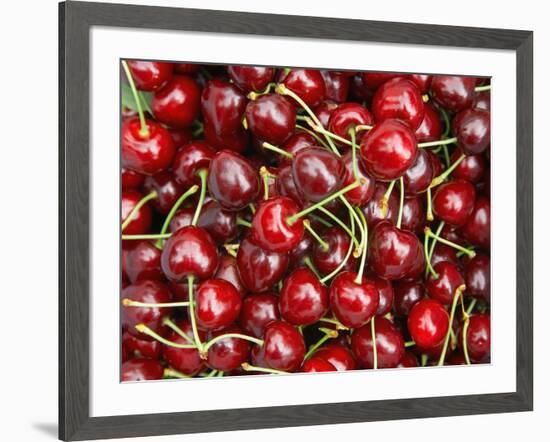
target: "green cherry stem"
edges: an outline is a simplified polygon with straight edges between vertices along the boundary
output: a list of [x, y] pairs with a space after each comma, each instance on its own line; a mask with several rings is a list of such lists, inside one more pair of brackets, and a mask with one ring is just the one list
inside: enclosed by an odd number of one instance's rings
[[373, 126], [367, 125], [359, 125], [355, 126], [355, 132], [365, 131], [369, 131], [373, 129]]
[[349, 328], [340, 323], [338, 320], [332, 318], [328, 318], [324, 317], [320, 319], [319, 322], [323, 322], [328, 323], [335, 325], [338, 330], [349, 330]]
[[[311, 120], [310, 118], [305, 118], [304, 122], [305, 121], [315, 132], [323, 134], [327, 140], [330, 140], [331, 145], [334, 145], [332, 140], [335, 140], [341, 143], [346, 145], [351, 146], [352, 142], [331, 132], [324, 128], [321, 124]], [[332, 150], [337, 154], [337, 149], [336, 151]], [[338, 151], [338, 155], [341, 156], [339, 152]]]
[[287, 151], [267, 142], [263, 142], [262, 145], [263, 148], [272, 151], [288, 158], [292, 159], [294, 156], [293, 154]]
[[181, 344], [170, 341], [159, 335], [147, 326], [144, 324], [137, 324], [135, 327], [137, 331], [144, 334], [149, 336], [158, 341], [168, 346], [176, 348], [186, 349], [197, 348], [196, 344]]
[[387, 189], [383, 196], [380, 200], [379, 202], [379, 206], [383, 217], [386, 217], [388, 212], [389, 208], [388, 202], [392, 192], [397, 180], [392, 180], [389, 184]]
[[443, 139], [447, 138], [450, 132], [451, 127], [450, 122], [450, 120], [448, 114], [445, 110], [441, 109], [440, 108], [440, 112], [443, 118], [445, 124], [445, 128], [442, 137]]
[[[426, 263], [426, 276], [429, 272], [433, 277], [434, 278], [438, 280], [439, 276], [437, 272], [436, 273], [431, 263], [431, 258], [429, 254], [429, 240], [430, 238], [428, 234], [425, 234], [424, 241], [424, 251]], [[435, 239], [432, 243], [432, 246], [435, 242]]]
[[167, 318], [164, 318], [162, 322], [163, 324], [171, 329], [184, 339], [191, 344], [194, 344], [193, 339], [177, 326], [171, 319], [166, 317]]
[[447, 168], [450, 167], [450, 159], [448, 147], [447, 145], [442, 145], [445, 162]]
[[316, 221], [323, 225], [324, 226], [329, 228], [334, 226], [333, 225], [333, 224], [323, 218], [319, 216], [314, 214], [310, 214], [309, 216], [311, 219]]
[[191, 378], [191, 376], [188, 376], [180, 372], [168, 367], [164, 369], [163, 376], [169, 378], [184, 379]]
[[418, 148], [426, 148], [430, 147], [446, 145], [456, 143], [458, 139], [455, 137], [451, 138], [450, 138], [439, 140], [421, 143], [418, 143]]
[[213, 369], [215, 370], [213, 370], [206, 375], [205, 377], [208, 378], [216, 376], [219, 372], [220, 371]]
[[239, 246], [237, 245], [225, 244], [224, 247], [227, 253], [231, 256], [235, 258], [237, 257], [237, 254]]
[[[341, 270], [346, 264], [350, 257], [354, 247], [353, 241], [350, 241], [350, 245], [349, 246], [345, 256], [341, 263], [330, 273], [324, 277], [319, 280], [323, 283], [325, 283], [341, 271]], [[350, 216], [351, 229], [352, 231], [353, 237], [355, 234], [355, 224]]]
[[335, 215], [327, 209], [323, 207], [321, 207], [317, 210], [319, 210], [328, 216], [346, 232], [350, 237], [354, 243], [355, 246], [359, 251], [361, 247], [360, 243], [347, 225]]
[[303, 261], [306, 266], [313, 272], [318, 279], [321, 279], [321, 274], [320, 276], [319, 272], [313, 263], [310, 257], [308, 256], [306, 256]]
[[121, 237], [122, 240], [152, 240], [167, 239], [171, 237], [173, 233], [166, 233], [164, 234], [151, 234], [129, 235], [124, 235], [124, 233]]
[[480, 92], [487, 91], [491, 90], [491, 85], [485, 85], [481, 86], [478, 86], [473, 89], [477, 92]]
[[147, 303], [136, 301], [126, 298], [122, 299], [122, 305], [126, 307], [134, 307], [157, 308], [163, 308], [184, 307], [188, 307], [190, 303], [186, 301], [180, 302], [158, 303]]
[[270, 82], [263, 91], [257, 92], [253, 91], [251, 92], [247, 95], [248, 99], [253, 101], [257, 99], [258, 97], [269, 94], [271, 90], [271, 89], [276, 86], [276, 83]]
[[396, 226], [399, 230], [401, 227], [402, 220], [404, 205], [404, 182], [403, 177], [399, 177], [400, 189], [400, 203], [397, 221]]
[[[427, 253], [426, 258], [427, 266], [425, 275], [427, 276], [431, 268], [431, 270], [435, 277], [438, 278], [438, 276], [435, 271], [434, 271], [432, 266], [431, 263], [432, 258], [437, 241], [434, 239], [431, 244], [429, 248], [429, 252]], [[442, 221], [441, 221], [436, 230], [436, 235], [438, 235], [439, 236], [446, 222]], [[425, 238], [425, 246], [426, 244], [426, 236]]]
[[357, 150], [356, 139], [356, 129], [357, 128], [353, 127], [348, 132], [350, 136], [352, 145], [351, 144], [352, 154], [352, 159], [353, 173], [356, 180], [359, 181], [360, 177], [358, 166], [356, 150]]
[[304, 361], [305, 360], [309, 359], [320, 346], [324, 344], [327, 340], [337, 338], [338, 336], [338, 331], [331, 329], [320, 327], [319, 330], [323, 332], [324, 336], [321, 338], [314, 344], [310, 347], [304, 357]]
[[376, 339], [375, 320], [376, 316], [373, 316], [370, 321], [371, 330], [371, 334], [373, 345], [373, 369], [377, 369], [378, 368], [377, 347]]
[[467, 287], [463, 284], [456, 289], [453, 300], [449, 317], [449, 320], [447, 332], [437, 366], [442, 366], [444, 362], [449, 342], [449, 339], [451, 335], [452, 327], [453, 322], [457, 304], [463, 293], [466, 288]]
[[194, 285], [194, 275], [187, 275], [188, 289], [188, 297], [190, 305], [189, 306], [189, 312], [195, 345], [195, 347], [199, 349], [199, 353], [203, 354], [203, 345], [201, 342], [197, 327], [195, 313], [194, 290], [193, 283]]
[[405, 348], [409, 348], [416, 345], [417, 344], [413, 341], [408, 341], [404, 343], [405, 347]]
[[267, 168], [264, 166], [262, 166], [259, 171], [260, 175], [262, 178], [264, 190], [264, 200], [270, 199], [269, 198], [269, 182], [270, 178], [274, 175], [268, 172]]
[[263, 340], [250, 336], [238, 333], [226, 333], [228, 334], [223, 334], [215, 337], [203, 345], [201, 352], [202, 353], [206, 354], [211, 347], [218, 342], [224, 339], [235, 338], [246, 340], [260, 346], [264, 344]]
[[[350, 216], [351, 217], [350, 222], [355, 222], [362, 236], [365, 234], [365, 230], [364, 230], [362, 221], [356, 213], [354, 208], [353, 207], [344, 196], [341, 196], [340, 199], [348, 209]], [[361, 246], [360, 244], [354, 253], [355, 258], [356, 257], [360, 256], [361, 250]], [[353, 239], [355, 235], [351, 235]]]
[[320, 145], [327, 149], [331, 149], [328, 145], [325, 140], [321, 139], [318, 134], [311, 130], [302, 126], [297, 124], [295, 127], [299, 130], [303, 131], [307, 133], [316, 139], [319, 144]]
[[132, 221], [142, 207], [148, 202], [153, 199], [157, 198], [158, 195], [156, 191], [152, 191], [141, 199], [133, 208], [127, 217], [124, 221], [121, 226], [122, 233]]
[[[173, 206], [165, 219], [160, 233], [161, 235], [167, 232], [170, 224], [177, 211], [186, 199], [190, 196], [197, 192], [200, 188], [196, 185], [192, 185], [186, 192], [181, 195]], [[158, 239], [155, 245], [157, 248], [161, 249], [163, 245], [162, 239]]]
[[207, 184], [206, 182], [208, 174], [207, 169], [202, 169], [197, 172], [199, 176], [201, 183], [199, 200], [192, 220], [191, 225], [196, 226], [201, 212], [205, 197]]
[[451, 174], [466, 157], [467, 156], [463, 154], [452, 164], [443, 172], [438, 176], [433, 179], [429, 187], [432, 188], [437, 186], [443, 182], [444, 182], [447, 177]]
[[357, 207], [356, 210], [363, 224], [362, 248], [361, 251], [361, 260], [360, 265], [355, 281], [356, 284], [360, 284], [362, 280], [365, 267], [366, 260], [368, 247], [368, 226], [364, 215], [361, 209]]
[[321, 246], [321, 247], [324, 251], [328, 251], [329, 247], [328, 243], [323, 240], [315, 230], [311, 227], [311, 222], [307, 219], [303, 220], [303, 224], [305, 228]]
[[124, 60], [121, 62], [130, 86], [136, 105], [140, 122], [140, 130], [139, 134], [143, 137], [149, 137], [149, 130], [146, 122], [145, 117], [142, 106], [142, 101], [134, 82], [133, 77], [126, 61]]
[[433, 221], [434, 219], [432, 203], [432, 196], [431, 187], [428, 187], [426, 195], [427, 202], [427, 206], [426, 217], [427, 221]]
[[467, 309], [466, 310], [466, 314], [469, 315], [470, 315], [474, 308], [477, 302], [477, 300], [473, 298], [469, 305]]
[[434, 233], [433, 233], [429, 227], [426, 227], [424, 230], [425, 234], [435, 240], [444, 244], [445, 244], [462, 252], [471, 258], [475, 257], [476, 255], [475, 251], [471, 250], [470, 250], [455, 243], [445, 239]]
[[246, 363], [241, 364], [241, 366], [245, 371], [249, 371], [262, 372], [272, 374], [288, 374], [286, 372], [269, 368], [254, 366], [250, 364], [245, 362]]
[[236, 219], [236, 224], [239, 225], [250, 228], [252, 225], [251, 223], [246, 220], [242, 218], [237, 216]]

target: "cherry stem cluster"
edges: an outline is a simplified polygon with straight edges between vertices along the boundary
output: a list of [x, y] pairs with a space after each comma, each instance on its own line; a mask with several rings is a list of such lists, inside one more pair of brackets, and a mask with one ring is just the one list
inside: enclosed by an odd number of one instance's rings
[[138, 213], [141, 208], [148, 202], [153, 199], [157, 198], [158, 195], [156, 191], [152, 191], [141, 199], [133, 208], [124, 221], [121, 226], [121, 231], [123, 232], [133, 220]]

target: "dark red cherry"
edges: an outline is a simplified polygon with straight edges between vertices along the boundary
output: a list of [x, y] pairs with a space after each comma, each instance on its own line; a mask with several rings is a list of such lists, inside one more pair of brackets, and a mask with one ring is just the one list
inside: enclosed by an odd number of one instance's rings
[[133, 170], [122, 167], [121, 170], [121, 184], [122, 190], [139, 189], [144, 182], [145, 176]]
[[202, 67], [198, 64], [190, 63], [174, 63], [174, 70], [176, 73], [183, 74], [193, 74], [197, 73], [200, 69]]
[[426, 283], [426, 289], [429, 296], [443, 304], [451, 304], [458, 288], [464, 285], [465, 281], [457, 265], [449, 262], [441, 262], [432, 267], [438, 276], [436, 277], [430, 273]]
[[396, 366], [399, 368], [408, 368], [417, 367], [419, 366], [418, 361], [414, 353], [410, 352], [411, 351], [406, 351], [403, 355], [398, 365]]
[[189, 276], [193, 276], [197, 279], [202, 280], [212, 277], [217, 268], [219, 260], [217, 248], [213, 240], [206, 230], [195, 226], [188, 226], [182, 228], [174, 233], [166, 242], [163, 249], [161, 259], [161, 264], [164, 274], [169, 280], [176, 281], [180, 281]]
[[[163, 356], [170, 367], [188, 376], [194, 376], [203, 370], [205, 366], [204, 362], [201, 358], [199, 352], [196, 348], [178, 348], [164, 345], [163, 348]], [[193, 333], [192, 327], [189, 321], [185, 320], [181, 320], [176, 323], [180, 330], [184, 332], [187, 336], [192, 337]], [[168, 337], [169, 340], [178, 344], [193, 344], [174, 331], [172, 331]], [[203, 343], [207, 335], [203, 330], [198, 330], [199, 337]]]
[[[163, 328], [162, 321], [165, 317], [170, 316], [172, 309], [163, 307], [145, 307], [123, 306], [122, 311], [122, 323], [125, 329], [132, 335], [144, 340], [152, 340], [152, 338], [136, 330], [135, 326], [142, 323], [157, 333], [161, 333], [161, 329]], [[121, 295], [123, 299], [145, 303], [166, 303], [171, 301], [172, 297], [170, 292], [167, 286], [160, 282], [156, 281], [145, 280], [128, 286], [122, 290]]]
[[262, 293], [258, 294], [252, 294], [244, 298], [239, 319], [239, 323], [244, 331], [260, 339], [264, 334], [266, 326], [272, 321], [280, 319], [278, 303], [278, 298], [275, 294], [269, 293]]
[[309, 325], [315, 323], [325, 315], [329, 308], [329, 297], [327, 289], [309, 268], [305, 267], [301, 267], [292, 272], [284, 281], [279, 296], [279, 307], [282, 318], [293, 325]]
[[[490, 357], [491, 345], [490, 317], [486, 314], [475, 314], [470, 317], [469, 325], [466, 334], [466, 341], [469, 357], [475, 362], [488, 362]], [[459, 342], [462, 348], [462, 339], [459, 339]], [[463, 337], [461, 329], [459, 336]]]
[[448, 357], [447, 361], [449, 365], [466, 365], [466, 363], [463, 352], [458, 350], [457, 350]]
[[240, 294], [236, 288], [230, 283], [221, 279], [209, 279], [200, 284], [196, 291], [195, 297], [196, 301], [196, 308], [195, 312], [198, 327], [208, 330], [212, 330], [227, 327], [235, 321], [239, 315], [242, 303]]
[[225, 209], [232, 210], [241, 210], [257, 198], [260, 188], [259, 178], [258, 173], [245, 158], [234, 152], [227, 150], [222, 150], [216, 154], [210, 163], [208, 178], [208, 188], [211, 194]]
[[237, 236], [238, 232], [238, 227], [236, 223], [236, 217], [235, 212], [224, 210], [220, 204], [215, 200], [207, 201], [202, 208], [197, 225], [205, 229], [215, 241], [221, 244], [229, 242]]
[[150, 202], [160, 214], [167, 214], [186, 189], [178, 183], [171, 172], [166, 171], [152, 176], [148, 176], [145, 181], [144, 188], [147, 194], [155, 190], [158, 196]]
[[229, 76], [238, 87], [246, 93], [254, 91], [263, 91], [273, 79], [275, 71], [275, 69], [270, 67], [254, 66], [232, 65], [227, 67], [227, 71]]
[[295, 156], [292, 163], [292, 175], [297, 188], [303, 198], [311, 202], [318, 202], [340, 189], [343, 180], [344, 168], [342, 161], [333, 153], [318, 147], [310, 147], [299, 151]]
[[122, 139], [121, 144], [122, 166], [146, 175], [152, 175], [160, 172], [168, 168], [171, 164], [175, 154], [175, 148], [170, 134], [164, 127], [152, 120], [146, 120], [148, 134], [142, 134], [140, 121], [138, 117], [125, 120], [122, 125], [121, 132]]
[[317, 106], [324, 99], [326, 94], [325, 81], [319, 70], [307, 69], [297, 68], [299, 69], [292, 69], [286, 74], [282, 80], [282, 82], [285, 86], [296, 94], [305, 102], [307, 106], [312, 107]]
[[357, 367], [357, 363], [351, 351], [346, 347], [341, 344], [335, 343], [331, 343], [324, 346], [315, 352], [314, 357], [322, 359], [330, 363], [338, 371], [342, 371], [355, 370]]
[[152, 380], [157, 380], [162, 379], [164, 370], [159, 360], [139, 358], [134, 359], [131, 359], [123, 363], [121, 369], [121, 381], [126, 382]]
[[376, 315], [383, 316], [391, 311], [393, 303], [394, 296], [394, 292], [393, 287], [390, 281], [380, 278], [373, 274], [369, 274], [368, 278], [374, 285], [378, 293], [378, 305]]
[[322, 70], [321, 74], [324, 80], [326, 93], [326, 98], [333, 100], [340, 103], [345, 102], [349, 94], [350, 82], [349, 76], [343, 75], [341, 73], [333, 71], [328, 71]]
[[127, 62], [136, 86], [139, 90], [146, 91], [154, 91], [158, 89], [173, 77], [173, 64], [171, 63], [147, 61], [129, 60]]
[[161, 251], [149, 241], [139, 241], [132, 249], [128, 250], [124, 257], [125, 263], [125, 271], [131, 283], [135, 283], [140, 281], [149, 279], [162, 281], [164, 278], [160, 265]]
[[239, 153], [243, 153], [248, 148], [250, 140], [248, 132], [242, 128], [238, 129], [234, 132], [226, 134], [217, 134], [212, 124], [208, 123], [205, 119], [204, 126], [204, 136], [206, 141], [214, 148], [218, 150], [224, 149]]
[[296, 122], [296, 110], [290, 102], [282, 96], [274, 94], [260, 96], [257, 100], [249, 102], [246, 108], [246, 119], [251, 132], [258, 138], [274, 145], [278, 146], [285, 142], [292, 134], [294, 130]]
[[297, 204], [302, 208], [305, 204], [304, 200], [302, 196], [299, 192], [292, 176], [292, 170], [291, 166], [285, 166], [279, 170], [277, 177], [276, 184], [276, 188], [279, 195], [284, 196], [290, 198]]
[[253, 243], [249, 238], [244, 238], [240, 244], [237, 256], [237, 262], [240, 276], [243, 282], [248, 289], [254, 292], [263, 292], [268, 290], [282, 278], [288, 266], [289, 260], [288, 255], [284, 253], [270, 252]]
[[396, 315], [402, 317], [407, 317], [410, 313], [411, 308], [420, 300], [424, 298], [425, 288], [423, 282], [419, 280], [417, 281], [399, 281], [393, 284], [394, 293], [393, 304], [393, 309]]
[[[468, 155], [461, 161], [451, 174], [452, 178], [465, 180], [475, 184], [482, 180], [485, 173], [486, 167], [485, 160], [483, 155]], [[462, 153], [460, 149], [456, 149], [451, 156], [451, 164], [454, 164], [458, 159]]]
[[[446, 224], [441, 231], [440, 236], [445, 239], [454, 243], [465, 246], [467, 245], [462, 237], [458, 228], [452, 225]], [[456, 249], [455, 252], [456, 254]]]
[[303, 363], [301, 370], [303, 372], [311, 373], [318, 372], [327, 372], [336, 371], [336, 368], [332, 364], [325, 360], [321, 358], [314, 356]]
[[453, 226], [461, 226], [468, 220], [474, 209], [476, 193], [475, 188], [472, 184], [466, 181], [450, 181], [439, 186], [433, 196], [433, 213], [442, 221]]
[[460, 230], [461, 235], [469, 242], [482, 247], [488, 250], [490, 247], [490, 202], [488, 198], [482, 195], [477, 198], [477, 199], [472, 213]]
[[430, 155], [427, 150], [421, 149], [418, 152], [415, 160], [411, 167], [404, 173], [403, 177], [406, 195], [416, 195], [426, 191], [435, 176]]
[[479, 109], [489, 111], [491, 110], [491, 96], [489, 91], [481, 91], [483, 92], [478, 92], [476, 93], [472, 107], [476, 109]]
[[[213, 369], [219, 370], [225, 372], [237, 369], [245, 362], [249, 359], [251, 346], [250, 342], [240, 338], [228, 337], [220, 340], [215, 343], [209, 348], [207, 358], [207, 365]], [[244, 332], [238, 327], [234, 325], [211, 333], [210, 332], [209, 339], [225, 334], [236, 333], [241, 334]]]
[[[306, 132], [297, 132], [286, 140], [284, 144], [280, 147], [284, 150], [294, 155], [299, 151], [308, 147], [313, 147], [317, 145], [317, 142], [313, 136]], [[280, 167], [289, 166], [292, 164], [292, 159], [285, 156], [278, 156], [278, 163]]]
[[479, 109], [466, 109], [457, 114], [453, 120], [453, 133], [458, 139], [458, 143], [463, 152], [468, 155], [480, 154], [486, 150], [490, 143], [490, 112]]
[[387, 81], [400, 75], [396, 73], [384, 72], [362, 72], [361, 77], [366, 87], [372, 90], [375, 90]]
[[178, 149], [184, 145], [190, 142], [193, 138], [191, 129], [188, 127], [179, 129], [172, 128], [168, 128], [174, 144], [175, 148]]
[[413, 278], [419, 275], [424, 270], [425, 262], [423, 248], [415, 234], [407, 231], [400, 230], [387, 221], [383, 221], [376, 225], [372, 232], [369, 242], [369, 264], [378, 276], [389, 280], [393, 280], [405, 278]]
[[191, 207], [182, 207], [177, 210], [173, 218], [170, 223], [169, 228], [170, 232], [174, 233], [175, 232], [183, 227], [190, 226], [194, 215], [195, 209]]
[[[321, 234], [321, 238], [329, 245], [326, 250], [317, 242], [315, 241], [312, 256], [314, 264], [321, 274], [328, 274], [335, 270], [341, 263], [344, 259], [348, 252], [351, 242], [350, 238], [346, 232], [338, 227], [331, 227]], [[341, 270], [353, 270], [358, 260], [351, 254], [348, 260]]]
[[[339, 136], [348, 140], [351, 140], [349, 130], [359, 125], [367, 125], [371, 126], [374, 124], [374, 120], [367, 108], [357, 103], [351, 102], [347, 102], [339, 105], [332, 113], [329, 122], [329, 130]], [[362, 138], [364, 132], [360, 132], [356, 140], [359, 142]]]
[[305, 354], [305, 344], [302, 336], [295, 327], [282, 321], [276, 320], [268, 324], [265, 331], [263, 348], [264, 352], [264, 359], [267, 365], [273, 369], [285, 371], [296, 371], [302, 364]]
[[428, 151], [429, 157], [431, 161], [432, 165], [432, 168], [434, 172], [434, 177], [436, 177], [440, 175], [443, 171], [444, 170], [443, 165], [440, 159], [434, 152], [430, 151]]
[[419, 90], [423, 94], [428, 92], [430, 88], [432, 80], [432, 75], [414, 74], [412, 74], [407, 76], [408, 79], [415, 83], [415, 84]]
[[330, 288], [330, 302], [331, 310], [339, 321], [344, 325], [351, 328], [357, 328], [364, 325], [376, 314], [379, 301], [379, 294], [374, 282], [363, 277], [357, 282], [357, 273], [348, 271], [340, 273], [332, 280]]
[[129, 358], [137, 357], [138, 358], [159, 359], [161, 355], [163, 346], [160, 342], [155, 340], [149, 341], [138, 338], [126, 331], [122, 336], [122, 348], [130, 355]]
[[401, 227], [403, 230], [407, 230], [418, 234], [422, 233], [425, 224], [424, 217], [425, 216], [424, 199], [420, 196], [411, 197], [405, 198], [403, 206], [403, 211]]
[[418, 142], [427, 142], [439, 140], [441, 139], [442, 131], [443, 130], [440, 118], [438, 112], [434, 109], [432, 105], [428, 103], [424, 103], [424, 117], [420, 126], [416, 129], [415, 134]]
[[490, 301], [490, 258], [487, 256], [479, 253], [473, 258], [467, 260], [464, 272], [466, 283], [466, 295]]
[[[377, 368], [392, 368], [397, 367], [405, 351], [403, 336], [393, 324], [388, 320], [382, 317], [374, 317], [375, 325], [375, 338], [377, 354]], [[362, 367], [367, 368], [374, 368], [374, 356], [373, 341], [370, 323], [354, 331], [351, 340], [351, 345], [353, 353]]]
[[432, 96], [437, 103], [447, 110], [454, 112], [458, 112], [471, 106], [473, 102], [475, 95], [476, 77], [457, 76], [435, 75], [432, 80], [431, 89]]
[[[125, 228], [124, 233], [129, 235], [144, 234], [148, 232], [152, 223], [152, 211], [150, 206], [146, 203], [133, 215], [132, 220]], [[144, 197], [139, 191], [133, 190], [127, 190], [122, 192], [121, 199], [121, 222], [125, 221], [139, 201]]]
[[330, 118], [333, 112], [339, 105], [335, 102], [331, 100], [325, 100], [319, 105], [313, 109], [313, 111], [321, 123], [322, 127], [327, 128], [329, 127]]
[[224, 280], [231, 283], [239, 292], [243, 297], [247, 290], [242, 281], [239, 274], [238, 269], [237, 263], [235, 258], [229, 255], [225, 255], [220, 258], [220, 262], [217, 270], [214, 276], [215, 278]]
[[385, 180], [392, 180], [398, 178], [403, 175], [408, 168], [414, 163], [417, 153], [417, 142], [413, 132], [406, 124], [399, 120], [392, 119], [388, 119], [376, 125], [362, 140], [360, 151], [364, 166], [368, 173], [378, 179]]
[[408, 124], [410, 128], [414, 131], [421, 125], [424, 117], [424, 104], [420, 91], [414, 82], [403, 77], [398, 77], [388, 81], [379, 87], [374, 95], [372, 103], [372, 109], [376, 122], [379, 123], [389, 119], [398, 119]]
[[432, 299], [423, 299], [416, 303], [411, 310], [407, 322], [410, 335], [418, 347], [422, 349], [428, 349], [436, 347], [442, 344], [447, 333], [449, 322], [449, 315], [442, 304]]
[[305, 232], [301, 240], [296, 247], [289, 252], [289, 258], [290, 260], [289, 269], [295, 269], [304, 265], [304, 259], [311, 254], [311, 252], [313, 249], [314, 240], [309, 233]]
[[302, 220], [297, 220], [291, 224], [286, 220], [290, 217], [296, 214], [300, 211], [299, 206], [290, 198], [282, 196], [276, 196], [263, 201], [259, 206], [252, 220], [252, 225], [250, 229], [250, 236], [251, 240], [264, 249], [269, 251], [281, 253], [288, 252], [296, 247], [302, 239], [304, 232], [304, 225]]
[[216, 152], [206, 142], [199, 140], [195, 140], [181, 147], [177, 152], [174, 159], [173, 168], [173, 173], [177, 181], [186, 189], [190, 187], [194, 184], [200, 184], [200, 180], [197, 174], [200, 169], [208, 169], [210, 163]]
[[386, 220], [390, 221], [392, 224], [396, 225], [399, 209], [399, 198], [397, 192], [392, 192], [389, 197], [387, 204], [387, 209], [384, 213], [382, 209], [381, 201], [387, 189], [387, 183], [377, 182], [375, 184], [375, 190], [373, 196], [364, 208], [363, 211], [370, 229], [374, 228], [379, 222]]
[[244, 94], [234, 85], [226, 81], [216, 78], [209, 81], [203, 90], [201, 98], [201, 108], [205, 123], [205, 135], [206, 133], [206, 124], [211, 128], [213, 133], [218, 136], [233, 134], [242, 129], [242, 122], [246, 106], [247, 100]]
[[[357, 168], [359, 177], [363, 179], [363, 183], [357, 187], [347, 192], [345, 196], [348, 201], [353, 204], [361, 207], [368, 203], [374, 195], [375, 189], [375, 180], [369, 177], [364, 170], [362, 165], [357, 155]], [[355, 182], [356, 180], [354, 172], [353, 157], [352, 152], [348, 151], [343, 156], [341, 160], [344, 166], [344, 175], [342, 187], [345, 187]]]
[[191, 77], [184, 75], [178, 75], [169, 80], [163, 87], [155, 92], [151, 104], [154, 116], [160, 122], [169, 126], [177, 128], [182, 128], [189, 127], [196, 120], [199, 115], [200, 109], [200, 97], [201, 93], [200, 88], [195, 80]]
[[434, 248], [434, 253], [433, 251], [431, 262], [432, 266], [434, 266], [440, 262], [449, 262], [459, 266], [459, 260], [456, 255], [456, 250], [451, 247], [441, 243], [437, 243]]

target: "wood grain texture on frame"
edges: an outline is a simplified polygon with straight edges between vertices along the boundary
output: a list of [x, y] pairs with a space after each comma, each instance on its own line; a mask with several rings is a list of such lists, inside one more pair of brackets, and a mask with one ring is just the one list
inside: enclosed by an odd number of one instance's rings
[[[67, 2], [59, 4], [59, 268], [59, 435], [62, 440], [77, 440], [313, 425], [520, 411], [532, 410], [533, 402], [533, 130], [533, 51], [532, 32], [524, 31], [293, 16], [95, 3]], [[92, 25], [144, 29], [161, 29], [274, 36], [516, 50], [517, 63], [517, 392], [511, 393], [322, 404], [91, 418], [89, 412], [89, 281], [90, 229], [89, 194], [90, 174], [89, 139], [89, 34]]]

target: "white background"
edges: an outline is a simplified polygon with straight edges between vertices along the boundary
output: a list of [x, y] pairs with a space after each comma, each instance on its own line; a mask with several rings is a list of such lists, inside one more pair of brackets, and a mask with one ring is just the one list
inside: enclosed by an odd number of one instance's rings
[[[0, 225], [3, 236], [0, 264], [3, 343], [0, 375], [3, 409], [0, 433], [7, 441], [55, 439], [57, 411], [57, 72], [57, 6], [54, 0], [28, 1], [2, 6], [2, 62], [0, 66], [0, 84], [2, 88], [1, 125], [1, 179], [4, 201], [0, 218]], [[156, 440], [223, 441], [313, 438], [319, 441], [360, 437], [372, 439], [387, 437], [391, 439], [463, 441], [468, 435], [475, 440], [486, 438], [505, 440], [515, 439], [548, 427], [547, 418], [550, 412], [550, 382], [545, 374], [550, 360], [547, 349], [547, 317], [550, 306], [543, 279], [546, 262], [545, 250], [550, 245], [542, 230], [550, 212], [545, 205], [548, 201], [543, 180], [546, 164], [550, 159], [546, 132], [547, 104], [550, 94], [544, 81], [547, 77], [549, 64], [547, 53], [550, 37], [542, 2], [497, 2], [461, 1], [459, 9], [438, 1], [413, 2], [394, 0], [391, 4], [371, 3], [348, 0], [322, 3], [314, 0], [265, 2], [223, 1], [153, 2], [148, 4], [173, 5], [265, 12], [463, 25], [530, 29], [535, 30], [535, 153], [536, 210], [535, 233], [535, 274], [535, 348], [540, 349], [535, 355], [535, 413], [390, 422], [228, 433], [222, 435], [200, 435], [160, 438]], [[358, 4], [366, 5], [357, 11]]]

